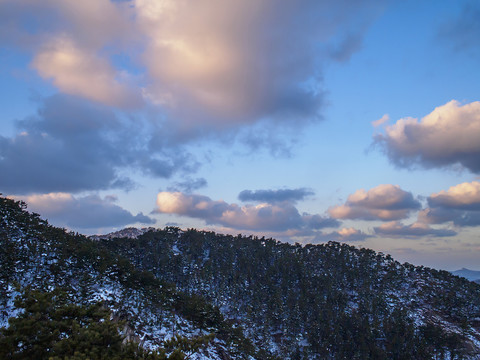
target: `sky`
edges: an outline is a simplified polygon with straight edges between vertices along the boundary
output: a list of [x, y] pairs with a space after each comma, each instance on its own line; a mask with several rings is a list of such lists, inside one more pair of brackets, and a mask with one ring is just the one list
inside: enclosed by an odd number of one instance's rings
[[448, 270], [463, 268], [480, 269], [480, 2], [453, 0], [396, 1], [316, 0], [132, 0], [128, 1], [92, 0], [0, 0], [0, 193], [28, 202], [28, 209], [38, 213], [51, 224], [89, 235], [106, 233], [130, 226], [195, 228], [222, 233], [272, 237], [281, 241], [318, 244], [334, 240], [387, 253], [402, 262]]

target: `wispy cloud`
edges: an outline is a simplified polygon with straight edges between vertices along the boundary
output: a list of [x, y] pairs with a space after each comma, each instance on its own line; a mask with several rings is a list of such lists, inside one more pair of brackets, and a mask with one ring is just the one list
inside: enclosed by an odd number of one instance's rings
[[207, 180], [204, 178], [195, 178], [187, 177], [182, 181], [178, 181], [173, 184], [173, 186], [168, 187], [167, 191], [172, 192], [176, 192], [178, 191], [186, 193], [191, 193], [196, 190], [200, 189], [207, 186]]
[[390, 120], [390, 118], [388, 114], [384, 114], [380, 119], [373, 121], [372, 122], [372, 126], [377, 127], [378, 127], [386, 123]]
[[416, 238], [429, 236], [436, 237], [449, 237], [457, 235], [457, 232], [449, 229], [436, 229], [431, 227], [426, 224], [419, 222], [414, 223], [409, 225], [404, 225], [396, 221], [386, 223], [374, 228], [375, 234], [382, 236], [404, 238]]
[[448, 40], [455, 52], [461, 51], [476, 56], [480, 56], [480, 46], [478, 39], [480, 36], [480, 24], [478, 20], [480, 17], [480, 6], [478, 2], [470, 1], [465, 3], [462, 10], [458, 15], [442, 24], [438, 32], [439, 39]]
[[309, 196], [314, 195], [314, 193], [312, 190], [304, 188], [300, 188], [296, 189], [290, 189], [268, 190], [244, 190], [238, 194], [238, 199], [244, 202], [250, 201], [259, 202], [274, 203], [287, 201], [290, 202], [295, 202], [300, 201], [304, 199]]

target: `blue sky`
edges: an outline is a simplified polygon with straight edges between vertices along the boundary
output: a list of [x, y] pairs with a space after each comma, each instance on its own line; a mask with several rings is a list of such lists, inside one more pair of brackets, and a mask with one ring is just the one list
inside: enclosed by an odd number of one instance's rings
[[202, 228], [224, 233], [265, 235], [289, 242], [314, 243], [337, 240], [391, 254], [398, 260], [450, 270], [465, 267], [480, 270], [480, 38], [480, 5], [474, 1], [299, 1], [143, 0], [117, 1], [4, 0], [0, 2], [0, 192], [29, 202], [29, 208], [47, 218], [50, 223], [87, 234], [104, 233], [130, 226]]

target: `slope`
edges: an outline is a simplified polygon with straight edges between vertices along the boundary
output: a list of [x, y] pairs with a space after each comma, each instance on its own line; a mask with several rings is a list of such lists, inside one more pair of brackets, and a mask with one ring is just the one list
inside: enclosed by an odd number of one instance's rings
[[435, 359], [480, 358], [480, 286], [446, 272], [399, 263], [387, 255], [334, 242], [318, 245], [293, 245], [262, 238], [221, 235], [213, 233], [169, 227], [162, 230], [145, 232], [136, 239], [116, 238], [100, 241], [105, 248], [129, 258], [137, 267], [151, 272], [159, 279], [173, 283], [185, 293], [200, 295], [219, 307], [225, 317], [244, 326], [247, 334], [258, 347], [266, 347], [284, 359]]
[[151, 273], [137, 269], [124, 257], [99, 246], [99, 242], [90, 240], [84, 236], [51, 226], [37, 215], [26, 212], [26, 204], [0, 197], [0, 327], [8, 327], [8, 319], [20, 315], [18, 299], [26, 293], [41, 291], [40, 298], [60, 290], [71, 304], [88, 307], [99, 302], [110, 311], [115, 319], [125, 324], [121, 335], [127, 340], [135, 341], [147, 349], [160, 349], [173, 338], [192, 339], [209, 336], [209, 345], [189, 354], [190, 358], [215, 359], [245, 359], [262, 357], [243, 334], [239, 327], [234, 327], [224, 319], [219, 310], [199, 296], [192, 296], [176, 290], [175, 286], [154, 277]]

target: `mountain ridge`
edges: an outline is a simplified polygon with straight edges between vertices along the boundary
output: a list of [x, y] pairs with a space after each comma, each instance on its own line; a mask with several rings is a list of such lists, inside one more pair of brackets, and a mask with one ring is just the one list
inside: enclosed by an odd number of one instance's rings
[[480, 283], [480, 271], [473, 270], [465, 268], [461, 268], [461, 269], [453, 271], [451, 273], [457, 276], [463, 277], [471, 281], [473, 281], [479, 283]]
[[161, 349], [177, 334], [189, 339], [210, 334], [213, 338], [206, 347], [189, 354], [192, 359], [429, 359], [477, 359], [480, 354], [480, 286], [446, 272], [408, 264], [400, 264], [388, 255], [335, 242], [316, 245], [289, 244], [263, 238], [225, 235], [191, 229], [183, 230], [179, 228], [149, 229], [132, 238], [118, 232], [119, 237], [89, 239], [51, 226], [37, 215], [26, 212], [26, 204], [0, 198], [0, 257], [2, 264], [0, 275], [1, 326], [8, 326], [7, 319], [19, 315], [13, 299], [21, 294], [20, 288], [32, 287], [49, 291], [60, 287], [77, 303], [86, 305], [100, 300], [117, 318], [127, 320], [129, 337], [148, 349]]

